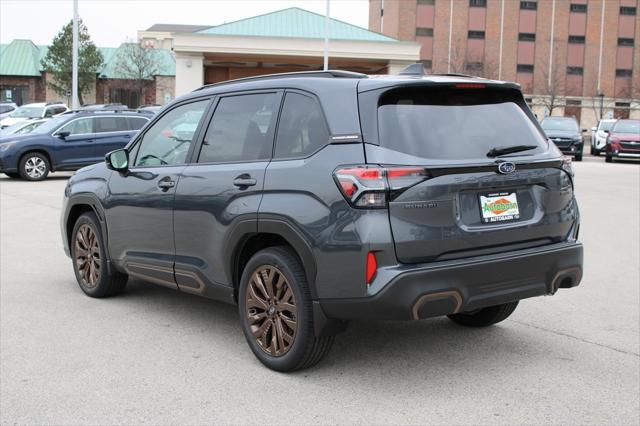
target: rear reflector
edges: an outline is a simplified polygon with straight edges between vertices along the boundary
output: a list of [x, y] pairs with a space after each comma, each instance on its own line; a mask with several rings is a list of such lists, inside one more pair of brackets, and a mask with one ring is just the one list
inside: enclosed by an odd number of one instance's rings
[[366, 284], [370, 285], [375, 277], [377, 270], [378, 265], [377, 264], [377, 260], [375, 256], [374, 252], [369, 252], [367, 256], [366, 271]]

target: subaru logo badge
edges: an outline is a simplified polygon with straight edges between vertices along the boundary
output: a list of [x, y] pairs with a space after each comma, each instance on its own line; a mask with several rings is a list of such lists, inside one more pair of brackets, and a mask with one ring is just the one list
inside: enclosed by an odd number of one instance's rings
[[508, 174], [513, 173], [516, 169], [516, 167], [514, 163], [510, 162], [502, 162], [498, 164], [498, 172], [502, 174]]

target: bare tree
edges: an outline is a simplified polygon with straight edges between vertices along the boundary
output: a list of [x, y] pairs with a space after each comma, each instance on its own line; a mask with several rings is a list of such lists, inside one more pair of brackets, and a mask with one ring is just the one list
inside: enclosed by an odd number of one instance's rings
[[158, 53], [155, 49], [144, 47], [137, 43], [125, 43], [120, 47], [115, 67], [115, 74], [121, 81], [121, 85], [133, 90], [137, 93], [139, 103], [143, 105], [144, 99], [145, 89], [153, 85], [155, 76], [159, 73], [159, 57]]
[[541, 76], [544, 80], [540, 86], [541, 91], [540, 95], [542, 95], [540, 101], [546, 108], [550, 117], [555, 108], [564, 107], [566, 104], [566, 100], [564, 96], [565, 92], [565, 79], [561, 71], [563, 71], [557, 66], [553, 67], [550, 73], [548, 64], [542, 64], [542, 69]]
[[452, 42], [451, 58], [447, 63], [450, 67], [450, 72], [453, 73], [474, 75], [480, 77], [493, 79], [498, 78], [498, 65], [496, 61], [490, 60], [486, 56], [478, 61], [471, 61], [466, 48], [467, 40], [460, 37]]

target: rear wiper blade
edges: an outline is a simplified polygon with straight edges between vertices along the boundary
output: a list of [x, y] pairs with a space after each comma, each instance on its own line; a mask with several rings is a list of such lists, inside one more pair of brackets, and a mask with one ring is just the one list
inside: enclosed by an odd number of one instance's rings
[[502, 147], [495, 147], [485, 154], [489, 157], [495, 157], [507, 154], [525, 151], [535, 149], [539, 147], [536, 145], [514, 145], [516, 146]]

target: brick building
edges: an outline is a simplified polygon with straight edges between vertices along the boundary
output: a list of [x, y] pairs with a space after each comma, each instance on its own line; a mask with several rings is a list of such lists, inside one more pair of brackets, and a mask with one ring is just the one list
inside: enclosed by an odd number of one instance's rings
[[586, 127], [591, 127], [600, 116], [640, 117], [640, 6], [637, 0], [370, 0], [369, 17], [369, 29], [403, 40], [413, 40], [421, 45], [420, 58], [427, 70], [436, 73], [462, 73], [513, 81], [520, 83], [535, 113], [540, 117], [548, 114], [574, 116]]
[[[98, 48], [103, 55], [104, 65], [97, 75], [95, 87], [82, 95], [83, 103], [122, 103], [131, 107], [136, 107], [141, 104], [164, 104], [175, 98], [175, 59], [169, 49], [156, 48], [154, 56], [157, 64], [152, 78], [144, 88], [141, 100], [131, 81], [124, 78], [118, 64], [128, 44], [124, 43], [117, 48]], [[17, 39], [8, 44], [0, 44], [0, 100], [14, 102], [19, 105], [36, 102], [49, 102], [61, 100], [70, 104], [70, 99], [55, 92], [46, 82], [52, 77], [42, 69], [41, 62], [49, 47], [36, 45], [30, 40]]]

